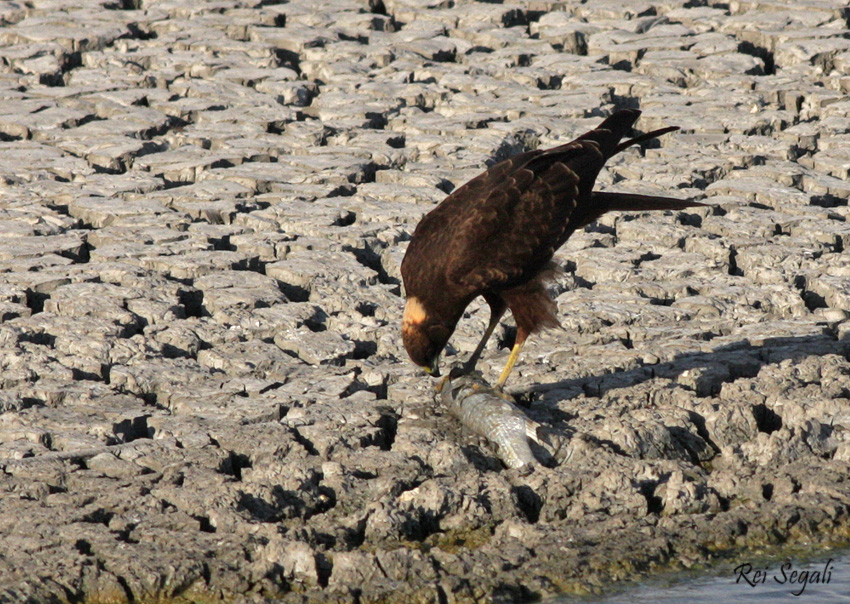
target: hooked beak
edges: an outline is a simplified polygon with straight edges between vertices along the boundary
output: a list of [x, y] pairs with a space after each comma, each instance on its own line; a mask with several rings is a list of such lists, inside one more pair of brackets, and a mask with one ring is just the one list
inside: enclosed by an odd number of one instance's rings
[[438, 365], [439, 361], [439, 355], [433, 359], [432, 363], [428, 366], [424, 366], [423, 369], [429, 376], [434, 377], [439, 377], [441, 376]]

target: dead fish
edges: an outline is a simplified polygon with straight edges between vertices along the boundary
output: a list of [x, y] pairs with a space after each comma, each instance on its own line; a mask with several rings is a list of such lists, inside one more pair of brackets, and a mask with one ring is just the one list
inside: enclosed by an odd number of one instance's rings
[[532, 468], [537, 461], [529, 445], [529, 439], [542, 445], [538, 432], [541, 425], [533, 421], [514, 403], [512, 398], [500, 390], [491, 386], [484, 380], [479, 371], [457, 377], [447, 376], [439, 383], [437, 390], [440, 400], [453, 416], [457, 418], [464, 427], [485, 438], [496, 447], [497, 456], [509, 468]]

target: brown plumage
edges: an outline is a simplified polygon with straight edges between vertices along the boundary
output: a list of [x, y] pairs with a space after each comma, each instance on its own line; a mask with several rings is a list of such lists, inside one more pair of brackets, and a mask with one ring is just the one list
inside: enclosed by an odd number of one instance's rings
[[534, 332], [559, 325], [555, 306], [544, 285], [553, 274], [552, 255], [576, 230], [590, 224], [608, 211], [676, 210], [705, 204], [663, 197], [592, 191], [596, 179], [606, 160], [628, 147], [672, 131], [675, 127], [660, 129], [620, 143], [641, 113], [636, 110], [619, 110], [602, 122], [599, 127], [560, 147], [522, 153], [499, 163], [459, 188], [420, 221], [409, 245], [401, 267], [407, 298], [402, 327], [403, 342], [412, 360], [437, 375], [437, 360], [468, 304], [481, 294], [491, 308], [491, 319], [485, 334], [465, 368], [471, 371], [506, 308], [510, 308], [517, 326], [517, 341], [498, 383], [503, 386], [524, 342]]

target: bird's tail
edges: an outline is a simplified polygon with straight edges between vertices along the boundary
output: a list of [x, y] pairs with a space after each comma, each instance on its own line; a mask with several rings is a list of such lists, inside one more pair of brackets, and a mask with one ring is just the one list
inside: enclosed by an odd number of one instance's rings
[[658, 196], [613, 192], [602, 192], [594, 191], [592, 194], [593, 206], [602, 213], [610, 211], [629, 211], [638, 212], [656, 210], [680, 210], [691, 207], [705, 207], [705, 204], [691, 200], [685, 200]]
[[699, 202], [658, 196], [613, 192], [603, 192], [593, 191], [592, 196], [592, 203], [584, 207], [584, 211], [576, 214], [575, 219], [576, 228], [581, 228], [595, 221], [604, 214], [610, 211], [624, 211], [639, 212], [657, 210], [679, 210], [691, 207], [703, 207], [707, 205]]
[[664, 134], [681, 129], [677, 126], [671, 126], [649, 132], [620, 143], [615, 149], [614, 154], [616, 154], [633, 145], [656, 138]]
[[606, 160], [617, 153], [619, 142], [630, 130], [641, 114], [640, 110], [632, 109], [622, 109], [616, 111], [604, 120], [599, 126], [577, 138], [576, 141], [588, 140], [598, 144], [603, 155]]
[[680, 129], [676, 126], [667, 127], [649, 132], [627, 140], [620, 142], [641, 115], [641, 111], [634, 109], [622, 109], [615, 112], [607, 118], [595, 129], [581, 136], [576, 140], [592, 140], [598, 143], [606, 160], [629, 147], [658, 137], [662, 135]]
[[[605, 120], [595, 129], [582, 137], [598, 142], [606, 159], [632, 146], [658, 137], [662, 135], [680, 129], [675, 126], [655, 130], [620, 142], [642, 113], [637, 109], [623, 109], [615, 112]], [[679, 210], [691, 207], [699, 207], [707, 205], [695, 201], [648, 195], [611, 192], [592, 192], [592, 213], [596, 218], [609, 211], [631, 211], [636, 212], [656, 210]]]

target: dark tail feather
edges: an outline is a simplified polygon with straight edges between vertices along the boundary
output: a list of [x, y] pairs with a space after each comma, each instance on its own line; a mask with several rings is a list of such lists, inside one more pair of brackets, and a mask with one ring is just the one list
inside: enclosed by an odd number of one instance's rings
[[593, 130], [578, 138], [583, 139], [598, 130], [606, 130], [618, 135], [621, 139], [638, 119], [641, 115], [641, 111], [634, 109], [622, 109], [614, 112], [608, 117], [598, 126]]
[[606, 160], [629, 147], [658, 137], [670, 132], [680, 129], [676, 126], [663, 128], [620, 142], [641, 115], [641, 111], [634, 109], [622, 109], [615, 112], [594, 129], [580, 136], [569, 143], [546, 151], [547, 156], [558, 152], [578, 141], [585, 140], [591, 140], [599, 144], [601, 150]]
[[594, 129], [577, 138], [576, 140], [592, 140], [599, 144], [603, 154], [606, 158], [610, 157], [617, 152], [619, 141], [623, 138], [640, 116], [641, 111], [633, 109], [623, 109], [615, 112]]
[[670, 132], [681, 129], [677, 126], [671, 126], [649, 132], [623, 142], [618, 145], [612, 155], [616, 154], [633, 145], [656, 138]]
[[615, 112], [601, 123], [598, 127], [582, 136], [578, 140], [593, 140], [599, 143], [603, 154], [607, 159], [633, 145], [650, 140], [679, 129], [679, 127], [667, 127], [646, 133], [622, 142], [620, 142], [642, 113], [638, 110], [632, 109], [623, 109]]
[[695, 201], [648, 195], [613, 192], [592, 192], [594, 209], [601, 210], [600, 214], [610, 211], [631, 211], [638, 212], [656, 210], [679, 210], [691, 207], [706, 207], [708, 205]]
[[613, 192], [601, 192], [593, 191], [592, 196], [592, 203], [582, 208], [583, 211], [575, 216], [576, 228], [581, 228], [595, 221], [608, 211], [626, 211], [639, 212], [655, 210], [679, 210], [691, 207], [704, 207], [708, 205], [694, 201], [648, 195]]

